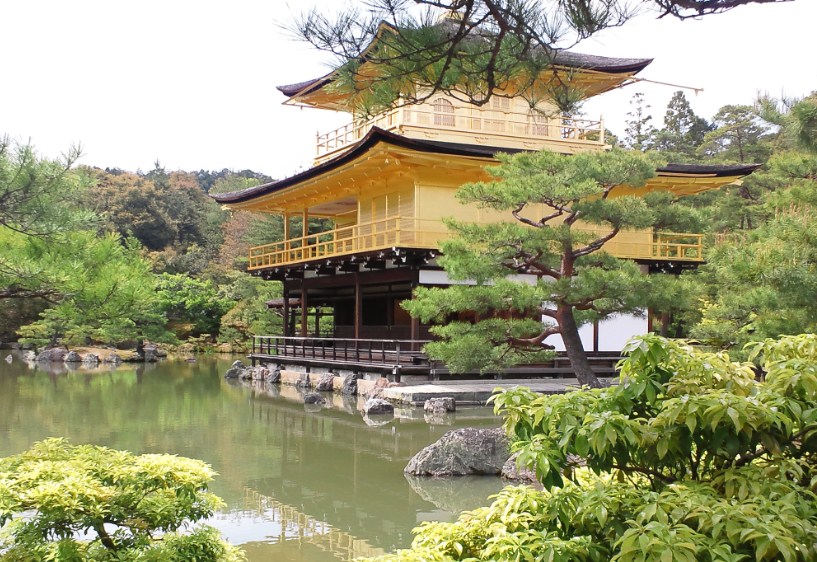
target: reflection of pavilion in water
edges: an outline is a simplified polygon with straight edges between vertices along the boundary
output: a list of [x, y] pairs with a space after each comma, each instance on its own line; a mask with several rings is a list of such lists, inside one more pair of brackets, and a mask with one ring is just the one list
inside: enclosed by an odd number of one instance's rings
[[[255, 430], [262, 429], [268, 441], [254, 445], [276, 448], [281, 452], [265, 466], [262, 474], [243, 482], [250, 492], [245, 491], [242, 501], [250, 511], [258, 513], [281, 539], [295, 543], [300, 540], [345, 552], [358, 551], [354, 556], [374, 556], [363, 551], [368, 548], [390, 550], [410, 545], [411, 529], [424, 520], [450, 517], [415, 492], [403, 476], [403, 467], [415, 453], [441, 436], [449, 427], [430, 426], [421, 420], [395, 420], [388, 425], [376, 427], [364, 425], [359, 412], [336, 408], [325, 408], [318, 413], [305, 412], [303, 403], [272, 396], [256, 387], [249, 398], [249, 412]], [[467, 424], [477, 426], [497, 426], [498, 420], [488, 415], [469, 417]], [[498, 479], [495, 487], [487, 491], [480, 500], [500, 487]], [[271, 510], [272, 516], [281, 526], [273, 524], [265, 510]], [[269, 542], [277, 541], [276, 534], [270, 534]], [[228, 503], [239, 505], [237, 497]]]
[[336, 528], [325, 522], [305, 514], [293, 506], [285, 504], [247, 487], [243, 506], [245, 510], [258, 513], [278, 524], [278, 536], [269, 538], [278, 542], [293, 541], [304, 542], [330, 553], [341, 560], [348, 561], [363, 557], [373, 557], [385, 554], [385, 550], [373, 546], [367, 541]]

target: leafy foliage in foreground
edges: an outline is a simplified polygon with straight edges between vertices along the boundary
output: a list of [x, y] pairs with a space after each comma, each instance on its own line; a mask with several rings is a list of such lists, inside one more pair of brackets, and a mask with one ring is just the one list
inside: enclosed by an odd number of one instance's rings
[[465, 513], [454, 523], [423, 523], [411, 548], [380, 559], [389, 561], [518, 560], [645, 562], [807, 561], [817, 558], [817, 335], [803, 335], [753, 344], [750, 355], [762, 367], [766, 380], [757, 381], [752, 364], [731, 362], [725, 353], [706, 353], [685, 344], [648, 336], [631, 342], [618, 387], [542, 397], [524, 389], [509, 390], [494, 397], [496, 408], [505, 413], [505, 427], [516, 439], [521, 462], [534, 467], [546, 490], [538, 491], [523, 487], [505, 488], [491, 506]]
[[222, 502], [207, 491], [207, 484], [214, 476], [213, 470], [201, 461], [169, 455], [151, 454], [136, 456], [129, 453], [90, 445], [72, 446], [62, 439], [50, 439], [36, 444], [27, 452], [0, 460], [0, 562], [67, 561], [222, 561], [227, 562], [243, 560], [243, 554], [223, 541], [215, 529], [205, 526], [197, 526], [188, 532], [181, 532], [191, 523], [210, 516]]

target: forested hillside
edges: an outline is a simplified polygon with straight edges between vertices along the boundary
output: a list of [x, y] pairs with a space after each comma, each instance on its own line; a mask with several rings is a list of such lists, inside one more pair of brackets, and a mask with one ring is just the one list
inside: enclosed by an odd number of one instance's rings
[[269, 181], [269, 177], [250, 171], [165, 171], [158, 163], [147, 173], [76, 166], [80, 151], [74, 149], [61, 159], [48, 159], [37, 154], [34, 148], [4, 139], [0, 145], [0, 266], [0, 341], [17, 340], [39, 344], [128, 344], [141, 339], [172, 343], [189, 340], [200, 346], [224, 342], [239, 350], [251, 334], [275, 332], [281, 319], [268, 311], [264, 302], [280, 294], [280, 285], [248, 275], [245, 271], [247, 248], [280, 235], [279, 221], [224, 211], [206, 194], [211, 191], [228, 191]]
[[[248, 247], [279, 239], [283, 230], [280, 218], [223, 211], [207, 193], [233, 191], [271, 180], [253, 171], [166, 171], [158, 162], [148, 173], [78, 166], [78, 149], [56, 159], [39, 155], [33, 147], [3, 139], [0, 148], [0, 341], [17, 340], [39, 344], [123, 344], [143, 339], [172, 343], [191, 341], [198, 345], [245, 344], [251, 334], [278, 333], [282, 319], [263, 304], [280, 294], [280, 286], [245, 273]], [[709, 119], [694, 114], [683, 93], [677, 92], [665, 110], [662, 128], [655, 128], [648, 100], [638, 93], [632, 99], [626, 131], [619, 135], [621, 149], [657, 152], [664, 162], [761, 163], [765, 166], [738, 185], [673, 202], [691, 208], [688, 228], [708, 234], [707, 265], [674, 278], [664, 291], [656, 291], [649, 303], [663, 334], [694, 337], [722, 348], [739, 348], [746, 342], [772, 336], [813, 331], [817, 320], [812, 304], [817, 284], [817, 231], [813, 219], [817, 204], [817, 95], [801, 100], [760, 99], [755, 106], [727, 105]]]

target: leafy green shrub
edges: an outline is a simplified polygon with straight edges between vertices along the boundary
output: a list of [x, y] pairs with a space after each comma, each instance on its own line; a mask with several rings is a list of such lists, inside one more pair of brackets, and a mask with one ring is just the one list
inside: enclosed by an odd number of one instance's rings
[[223, 541], [215, 529], [198, 525], [191, 529], [190, 524], [210, 516], [221, 503], [220, 499], [207, 492], [207, 483], [215, 476], [210, 467], [201, 461], [169, 455], [149, 454], [135, 456], [130, 453], [89, 445], [72, 446], [62, 439], [49, 439], [35, 444], [29, 451], [0, 460], [0, 562], [67, 561], [211, 561], [236, 562], [244, 559], [240, 551]]
[[163, 273], [158, 278], [156, 289], [162, 309], [173, 326], [185, 326], [185, 333], [177, 335], [185, 336], [189, 335], [196, 336], [203, 334], [217, 334], [220, 328], [221, 318], [234, 304], [233, 300], [224, 297], [212, 281], [204, 279], [196, 279], [184, 274], [175, 274]]
[[525, 389], [509, 390], [494, 396], [495, 407], [505, 414], [505, 427], [515, 439], [521, 462], [534, 468], [545, 489], [505, 488], [491, 506], [462, 514], [455, 523], [424, 523], [419, 529], [411, 549], [381, 558], [390, 561], [511, 560], [650, 562], [814, 561], [817, 557], [817, 335], [799, 335], [753, 344], [749, 355], [762, 368], [763, 380], [758, 380], [753, 364], [731, 362], [725, 353], [706, 353], [683, 343], [648, 335], [630, 343], [618, 387], [541, 397]]

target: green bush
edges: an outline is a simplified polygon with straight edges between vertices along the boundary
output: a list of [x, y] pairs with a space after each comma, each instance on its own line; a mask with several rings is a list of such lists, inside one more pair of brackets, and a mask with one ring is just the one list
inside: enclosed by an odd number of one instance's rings
[[171, 455], [155, 454], [136, 455], [91, 445], [70, 446], [64, 439], [49, 439], [35, 444], [29, 451], [0, 460], [0, 562], [77, 561], [205, 561], [236, 562], [244, 559], [242, 552], [224, 542], [214, 528], [191, 524], [208, 517], [221, 505], [221, 500], [206, 490], [214, 475], [209, 466], [200, 461]]
[[454, 523], [425, 523], [419, 528], [411, 549], [381, 558], [393, 561], [508, 560], [661, 562], [814, 561], [817, 557], [817, 335], [800, 335], [754, 344], [748, 351], [757, 365], [731, 362], [725, 353], [708, 353], [678, 342], [647, 335], [630, 343], [619, 386], [544, 397], [523, 389], [509, 390], [494, 396], [495, 407], [505, 415], [505, 427], [514, 438], [521, 463], [534, 468], [545, 489], [541, 492], [525, 487], [505, 488], [491, 506], [462, 514]]

